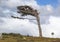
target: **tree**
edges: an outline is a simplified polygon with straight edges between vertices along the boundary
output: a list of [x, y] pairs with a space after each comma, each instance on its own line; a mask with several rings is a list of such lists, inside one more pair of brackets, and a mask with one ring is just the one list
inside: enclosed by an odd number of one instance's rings
[[[38, 23], [39, 33], [40, 37], [42, 37], [42, 31], [40, 26], [40, 22], [39, 15], [37, 11], [38, 10], [35, 10], [29, 6], [25, 6], [27, 5], [23, 6], [19, 6], [17, 7], [18, 11], [16, 12], [21, 13], [22, 13], [21, 16], [25, 16], [30, 15], [36, 17], [37, 23]], [[24, 19], [25, 18], [21, 18], [12, 16], [14, 18]]]

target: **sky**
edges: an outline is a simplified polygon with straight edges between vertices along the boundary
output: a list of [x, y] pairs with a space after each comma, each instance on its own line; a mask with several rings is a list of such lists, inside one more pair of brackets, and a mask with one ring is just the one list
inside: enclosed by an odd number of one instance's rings
[[39, 5], [45, 5], [49, 4], [55, 7], [57, 6], [58, 2], [58, 0], [36, 0]]
[[[11, 17], [12, 15], [15, 16], [21, 17], [19, 13], [17, 13], [17, 6], [26, 5], [33, 7], [32, 8], [37, 10], [39, 14], [40, 20], [40, 24], [42, 25], [40, 25], [42, 29], [43, 37], [47, 37], [60, 38], [60, 33], [59, 35], [60, 31], [60, 25], [59, 27], [60, 23], [60, 0], [0, 0], [0, 33], [4, 33], [2, 32], [9, 33], [19, 33], [23, 35], [27, 35], [34, 36], [38, 37], [39, 35], [39, 30], [37, 25], [37, 21], [36, 20], [32, 20], [24, 19], [25, 20], [19, 19], [15, 19]], [[35, 19], [35, 17], [31, 16], [24, 16], [24, 18]], [[54, 32], [54, 34], [52, 37], [51, 33]]]

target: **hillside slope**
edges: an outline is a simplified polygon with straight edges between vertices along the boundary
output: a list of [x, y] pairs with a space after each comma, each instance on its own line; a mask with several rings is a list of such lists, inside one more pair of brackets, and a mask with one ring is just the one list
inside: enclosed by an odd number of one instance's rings
[[58, 38], [46, 38], [42, 37], [44, 38], [37, 37], [25, 36], [23, 36], [19, 34], [3, 34], [2, 39], [0, 39], [0, 42], [60, 42], [60, 39]]

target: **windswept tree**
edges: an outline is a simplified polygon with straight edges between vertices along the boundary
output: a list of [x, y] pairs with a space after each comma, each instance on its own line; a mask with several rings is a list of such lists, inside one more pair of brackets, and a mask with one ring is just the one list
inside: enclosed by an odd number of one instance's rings
[[[21, 16], [25, 16], [30, 15], [36, 17], [37, 23], [38, 23], [39, 33], [40, 37], [42, 37], [42, 31], [40, 26], [40, 22], [39, 15], [37, 11], [38, 10], [35, 10], [29, 6], [25, 6], [27, 5], [23, 6], [19, 6], [17, 7], [18, 11], [16, 12], [21, 13], [22, 13]], [[14, 18], [16, 18], [23, 19], [23, 18], [11, 16]]]

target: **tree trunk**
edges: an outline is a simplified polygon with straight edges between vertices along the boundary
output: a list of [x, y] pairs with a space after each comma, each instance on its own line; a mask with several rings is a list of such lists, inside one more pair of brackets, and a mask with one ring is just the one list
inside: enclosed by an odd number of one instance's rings
[[36, 15], [36, 18], [39, 30], [39, 36], [42, 37], [42, 30], [40, 26], [40, 20], [38, 15]]

